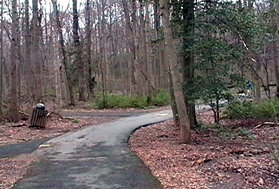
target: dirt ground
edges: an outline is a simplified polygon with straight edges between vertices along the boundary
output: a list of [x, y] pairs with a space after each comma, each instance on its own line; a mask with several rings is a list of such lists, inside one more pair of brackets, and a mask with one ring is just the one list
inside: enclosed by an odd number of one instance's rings
[[[172, 120], [164, 123], [142, 128], [135, 132], [130, 141], [131, 147], [151, 170], [154, 175], [159, 179], [165, 189], [204, 189], [208, 188], [221, 189], [250, 189], [254, 188], [265, 189], [279, 189], [279, 126], [266, 126], [258, 127], [254, 124], [250, 125], [242, 124], [232, 124], [227, 128], [220, 128], [206, 125], [192, 132], [193, 141], [192, 145], [180, 144], [179, 139], [179, 128], [175, 127]], [[204, 117], [209, 118], [208, 113]]]

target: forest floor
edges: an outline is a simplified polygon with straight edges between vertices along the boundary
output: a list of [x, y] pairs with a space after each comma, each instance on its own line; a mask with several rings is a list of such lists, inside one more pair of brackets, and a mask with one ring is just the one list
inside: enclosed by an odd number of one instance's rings
[[[70, 118], [65, 118], [55, 113], [48, 117], [47, 124], [45, 128], [41, 129], [36, 128], [28, 127], [28, 121], [23, 121], [16, 123], [8, 123], [0, 122], [0, 148], [4, 148], [9, 145], [18, 144], [20, 145], [30, 141], [35, 141], [39, 139], [46, 139], [58, 136], [68, 132], [73, 131], [88, 126], [97, 125], [105, 122], [109, 122], [118, 119], [127, 113], [127, 116], [140, 113], [147, 112], [151, 112], [163, 110], [169, 107], [165, 107], [150, 109], [115, 109], [99, 110], [93, 109], [91, 110], [80, 107], [78, 108], [64, 109], [60, 111], [61, 115], [66, 114], [70, 114]], [[38, 161], [37, 157], [29, 153], [24, 153], [19, 155], [9, 155], [0, 157], [0, 189], [5, 189], [12, 188], [15, 182], [21, 178], [27, 171], [32, 162]], [[80, 113], [86, 113], [81, 115]], [[75, 117], [75, 112], [77, 114]]]
[[[136, 131], [130, 140], [130, 146], [151, 170], [153, 174], [157, 177], [165, 189], [203, 189], [207, 188], [222, 189], [227, 188], [232, 189], [261, 188], [278, 189], [279, 183], [279, 126], [269, 125], [259, 126], [257, 122], [249, 120], [245, 121], [226, 122], [225, 126], [204, 125], [199, 129], [192, 132], [193, 144], [189, 145], [179, 143], [179, 129], [174, 125], [173, 121], [169, 121], [151, 126], [142, 128]], [[202, 116], [210, 121], [212, 117], [211, 113], [205, 112]]]

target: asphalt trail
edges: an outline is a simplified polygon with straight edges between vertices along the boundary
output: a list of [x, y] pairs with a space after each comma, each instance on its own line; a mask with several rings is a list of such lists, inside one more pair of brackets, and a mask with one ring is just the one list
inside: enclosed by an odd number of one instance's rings
[[130, 189], [154, 189], [161, 188], [161, 185], [134, 153], [130, 151], [127, 141], [133, 131], [140, 127], [168, 120], [172, 118], [171, 110], [144, 114], [121, 119], [110, 123], [106, 123], [92, 127], [90, 127], [52, 139], [44, 144], [45, 148], [40, 148], [33, 153], [42, 158], [42, 160], [33, 165], [26, 177], [17, 183], [14, 188], [27, 189], [44, 189], [48, 188], [59, 189], [115, 189], [119, 188]]

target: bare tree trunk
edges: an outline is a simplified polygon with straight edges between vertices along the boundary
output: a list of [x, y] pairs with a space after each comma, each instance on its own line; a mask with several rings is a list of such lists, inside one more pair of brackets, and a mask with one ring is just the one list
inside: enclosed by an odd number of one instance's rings
[[79, 77], [79, 100], [81, 101], [85, 101], [85, 83], [86, 85], [85, 76], [84, 63], [81, 58], [81, 54], [82, 52], [80, 40], [78, 31], [79, 29], [79, 25], [77, 7], [77, 0], [73, 0], [73, 37], [75, 49], [75, 62], [76, 62], [79, 73], [78, 75]]
[[163, 28], [165, 40], [166, 48], [166, 52], [168, 55], [168, 60], [171, 74], [173, 83], [173, 87], [175, 99], [176, 104], [180, 121], [180, 138], [182, 143], [191, 143], [191, 137], [190, 122], [188, 114], [183, 91], [182, 86], [182, 75], [181, 70], [182, 66], [180, 63], [179, 65], [176, 49], [173, 41], [172, 32], [170, 21], [169, 11], [170, 7], [169, 0], [160, 0], [160, 2], [162, 13]]
[[30, 29], [29, 12], [29, 0], [25, 0], [25, 53], [25, 65], [27, 68], [26, 72], [25, 72], [27, 75], [27, 88], [29, 92], [34, 90], [33, 87], [32, 82], [32, 78], [34, 75], [31, 63], [31, 34]]
[[4, 30], [3, 25], [3, 13], [4, 3], [3, 1], [5, 0], [1, 0], [1, 23], [0, 30], [1, 28], [0, 35], [0, 41], [1, 39], [0, 44], [0, 115], [2, 114], [3, 98], [3, 88], [4, 90], [3, 83], [3, 28]]
[[274, 66], [274, 70], [276, 82], [276, 93], [275, 95], [278, 99], [279, 97], [279, 70], [278, 63], [279, 65], [278, 58], [278, 47], [277, 45], [279, 37], [279, 14], [278, 16], [279, 9], [279, 5], [277, 2], [275, 7], [273, 2], [272, 5], [271, 9], [275, 9], [276, 15], [277, 16], [274, 16], [272, 20], [272, 25], [277, 28], [276, 29], [275, 37], [276, 39], [273, 43], [273, 54]]
[[92, 61], [91, 48], [92, 41], [91, 38], [91, 13], [90, 0], [87, 0], [86, 3], [86, 41], [87, 39], [86, 47], [87, 57], [88, 72], [88, 76], [87, 81], [88, 79], [89, 97], [92, 95], [93, 95], [96, 82], [95, 79], [95, 77], [92, 72], [92, 68], [93, 66], [91, 62]]
[[137, 89], [137, 83], [135, 75], [135, 66], [137, 63], [136, 51], [136, 47], [134, 33], [133, 28], [134, 30], [134, 28], [131, 22], [128, 5], [126, 0], [122, 0], [123, 10], [124, 8], [124, 13], [126, 24], [126, 28], [128, 35], [128, 39], [129, 47], [132, 53], [131, 73], [130, 75], [131, 79], [131, 87], [130, 92], [131, 94], [136, 93]]
[[19, 115], [18, 98], [17, 93], [18, 95], [18, 90], [17, 92], [18, 87], [17, 83], [18, 79], [17, 71], [19, 62], [19, 36], [18, 34], [19, 30], [18, 15], [17, 7], [18, 5], [17, 0], [13, 0], [12, 3], [12, 26], [11, 31], [12, 35], [11, 46], [11, 88], [10, 95], [11, 99], [10, 106], [10, 119], [15, 122], [19, 121]]
[[73, 89], [72, 80], [70, 74], [70, 72], [68, 66], [68, 59], [66, 53], [66, 52], [63, 35], [62, 29], [59, 16], [59, 12], [57, 8], [57, 5], [56, 0], [52, 0], [54, 12], [55, 12], [57, 27], [58, 32], [59, 36], [59, 41], [62, 55], [63, 59], [63, 61], [62, 62], [65, 69], [66, 78], [67, 86], [70, 98], [70, 100], [69, 105], [70, 105], [74, 106], [75, 104]]
[[31, 44], [32, 51], [31, 58], [33, 65], [34, 69], [34, 76], [33, 81], [34, 79], [33, 92], [33, 101], [39, 101], [42, 96], [42, 83], [41, 76], [42, 78], [41, 69], [42, 60], [41, 58], [39, 41], [40, 43], [40, 32], [39, 19], [38, 0], [32, 0], [33, 15], [32, 22], [32, 33], [31, 40], [32, 46]]
[[260, 101], [261, 99], [261, 80], [260, 75], [261, 67], [259, 62], [258, 61], [256, 67], [255, 72], [257, 72], [252, 75], [254, 75], [255, 87], [255, 97], [256, 101]]

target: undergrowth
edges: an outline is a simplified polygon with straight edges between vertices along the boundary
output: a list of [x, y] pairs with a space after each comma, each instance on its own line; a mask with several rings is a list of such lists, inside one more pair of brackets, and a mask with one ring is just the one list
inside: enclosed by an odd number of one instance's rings
[[261, 102], [258, 103], [254, 102], [235, 102], [230, 104], [227, 108], [224, 113], [225, 117], [231, 119], [248, 119], [252, 118], [266, 120], [272, 120], [277, 121], [277, 119], [279, 115], [279, 99], [270, 99], [272, 100], [268, 100]]
[[241, 137], [245, 139], [255, 139], [255, 137], [252, 131], [247, 128], [243, 127], [233, 128], [231, 128], [227, 126], [219, 124], [208, 124], [204, 125], [201, 125], [200, 129], [203, 130], [209, 130], [213, 131], [213, 132], [218, 134], [222, 139], [234, 139], [238, 137]]
[[94, 103], [94, 107], [99, 109], [110, 108], [151, 108], [155, 106], [164, 106], [170, 104], [170, 96], [167, 90], [159, 90], [152, 96], [140, 96], [134, 97], [117, 94], [107, 94], [103, 96], [104, 95], [98, 95], [97, 100], [98, 98], [97, 102]]

